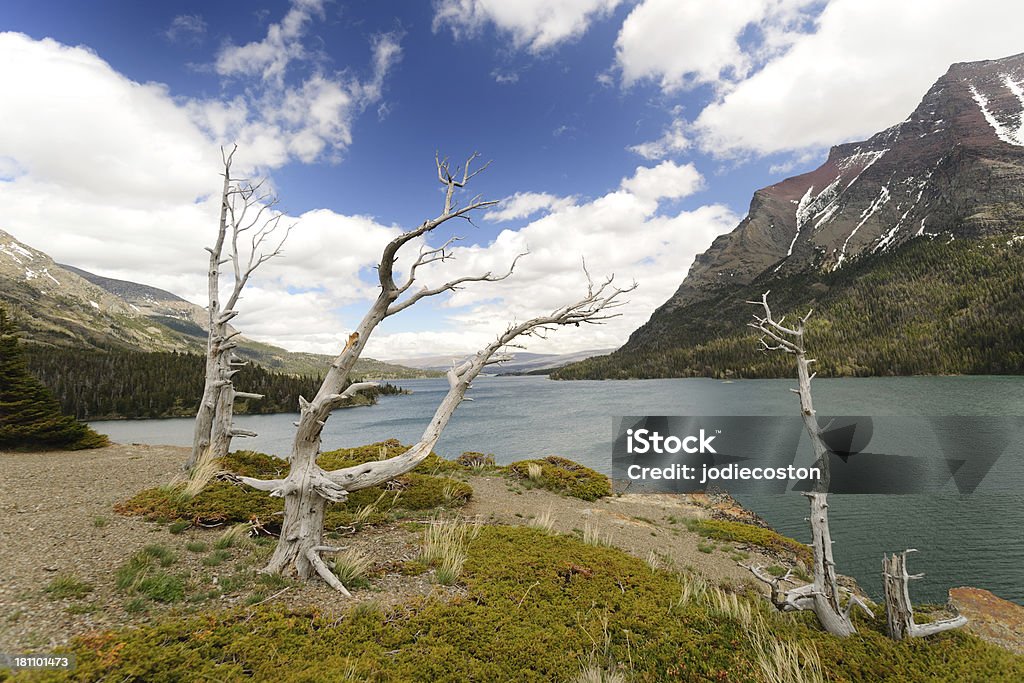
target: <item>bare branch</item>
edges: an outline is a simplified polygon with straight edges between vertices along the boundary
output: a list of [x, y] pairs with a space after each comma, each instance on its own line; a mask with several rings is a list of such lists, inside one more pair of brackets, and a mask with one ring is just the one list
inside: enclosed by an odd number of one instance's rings
[[[448, 291], [456, 291], [460, 285], [470, 282], [496, 282], [501, 281], [511, 276], [519, 259], [527, 254], [523, 253], [516, 256], [506, 273], [500, 276], [495, 276], [490, 272], [480, 276], [468, 276], [455, 279], [435, 288], [429, 288], [425, 287], [404, 301], [394, 303], [389, 306], [386, 312], [386, 316], [391, 316], [411, 306], [422, 299]], [[405, 287], [412, 283], [411, 279]]]

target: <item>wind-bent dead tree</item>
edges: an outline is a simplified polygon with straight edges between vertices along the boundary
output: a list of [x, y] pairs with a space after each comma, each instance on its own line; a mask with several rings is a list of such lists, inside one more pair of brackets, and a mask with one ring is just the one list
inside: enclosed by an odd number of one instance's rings
[[883, 582], [886, 610], [888, 636], [896, 640], [901, 640], [914, 637], [922, 637], [961, 627], [968, 622], [962, 615], [925, 624], [916, 624], [908, 587], [909, 580], [922, 578], [923, 574], [910, 575], [906, 569], [907, 553], [916, 552], [916, 549], [908, 549], [899, 554], [883, 555]]
[[[238, 314], [237, 303], [250, 277], [257, 268], [280, 253], [291, 227], [285, 228], [279, 240], [274, 238], [283, 216], [274, 210], [277, 200], [269, 193], [262, 191], [262, 182], [254, 183], [231, 175], [232, 160], [236, 150], [237, 145], [228, 153], [221, 152], [224, 167], [220, 215], [215, 246], [206, 248], [209, 253], [208, 284], [208, 333], [204, 390], [195, 421], [193, 448], [184, 470], [192, 470], [198, 465], [227, 455], [233, 436], [255, 436], [254, 432], [236, 428], [232, 423], [234, 402], [238, 399], [261, 399], [262, 395], [234, 390], [233, 377], [247, 362], [238, 358], [232, 351], [238, 346], [234, 339], [239, 333], [230, 327], [229, 322]], [[232, 287], [226, 299], [221, 303], [221, 266], [231, 263], [233, 275]]]
[[338, 356], [334, 359], [314, 399], [299, 398], [300, 415], [289, 460], [291, 469], [285, 479], [267, 480], [239, 477], [243, 483], [285, 499], [285, 512], [278, 544], [264, 572], [292, 574], [307, 580], [315, 574], [347, 596], [348, 592], [326, 565], [320, 553], [338, 550], [323, 544], [323, 518], [327, 503], [344, 501], [350, 492], [380, 484], [413, 469], [430, 453], [473, 380], [488, 363], [496, 362], [495, 355], [519, 336], [541, 336], [555, 326], [597, 323], [616, 315], [607, 311], [620, 305], [619, 296], [630, 289], [615, 288], [610, 278], [597, 287], [591, 282], [584, 298], [542, 316], [511, 326], [474, 356], [448, 371], [449, 389], [419, 441], [403, 455], [328, 472], [317, 466], [322, 431], [333, 410], [344, 404], [355, 393], [370, 384], [348, 382], [353, 367], [378, 323], [425, 298], [459, 288], [463, 283], [502, 280], [511, 275], [518, 256], [506, 274], [495, 276], [489, 273], [455, 279], [434, 288], [423, 288], [403, 298], [415, 282], [418, 267], [452, 258], [449, 241], [437, 249], [422, 247], [401, 285], [395, 281], [395, 266], [400, 249], [408, 243], [431, 232], [453, 218], [467, 218], [471, 212], [496, 203], [475, 197], [464, 206], [457, 206], [454, 194], [487, 165], [471, 173], [470, 165], [478, 156], [473, 154], [462, 169], [451, 170], [448, 161], [435, 157], [439, 182], [446, 187], [442, 213], [393, 239], [384, 249], [378, 267], [380, 292]]
[[803, 340], [805, 326], [813, 311], [809, 312], [792, 327], [784, 326], [785, 318], [775, 321], [767, 299], [769, 292], [765, 292], [759, 302], [746, 302], [762, 307], [763, 316], [754, 315], [755, 321], [748, 325], [761, 332], [760, 342], [762, 351], [782, 351], [795, 356], [798, 374], [798, 389], [790, 389], [799, 395], [802, 420], [813, 447], [816, 467], [820, 469], [821, 475], [810, 492], [805, 493], [809, 500], [814, 565], [812, 583], [786, 591], [781, 589], [781, 583], [788, 581], [788, 575], [779, 579], [768, 577], [759, 568], [748, 567], [757, 577], [772, 586], [772, 601], [784, 611], [813, 610], [824, 629], [831, 634], [845, 637], [856, 632], [850, 616], [851, 607], [858, 605], [871, 616], [871, 611], [863, 601], [851, 592], [845, 607], [841, 605], [828, 519], [829, 450], [822, 437], [813, 404], [810, 385], [816, 374], [810, 371], [810, 365], [817, 361], [807, 358]]

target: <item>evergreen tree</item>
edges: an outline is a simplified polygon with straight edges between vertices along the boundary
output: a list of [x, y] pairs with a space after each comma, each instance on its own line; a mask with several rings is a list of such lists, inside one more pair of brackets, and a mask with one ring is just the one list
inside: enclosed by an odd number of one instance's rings
[[0, 448], [11, 449], [36, 449], [57, 448], [73, 450], [100, 447], [108, 444], [107, 438], [69, 416], [62, 414], [59, 404], [49, 391], [28, 372], [22, 351], [19, 346], [14, 327], [4, 310], [0, 308]]

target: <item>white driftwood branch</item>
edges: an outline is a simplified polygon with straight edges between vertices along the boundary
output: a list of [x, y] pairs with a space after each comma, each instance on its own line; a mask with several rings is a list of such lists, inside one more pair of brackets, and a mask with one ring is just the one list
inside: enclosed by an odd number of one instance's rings
[[263, 480], [244, 476], [237, 476], [238, 481], [255, 489], [269, 492], [272, 497], [283, 497], [297, 491], [299, 486], [294, 480], [288, 479]]
[[244, 392], [234, 392], [234, 399], [260, 399], [264, 398], [264, 395], [256, 393]]
[[962, 615], [925, 624], [916, 624], [912, 605], [909, 594], [909, 580], [922, 578], [923, 574], [910, 575], [907, 571], [907, 553], [916, 551], [908, 549], [899, 554], [883, 555], [883, 582], [886, 610], [886, 616], [888, 635], [895, 640], [917, 637], [923, 637], [965, 626], [968, 620]]
[[[434, 288], [425, 287], [403, 301], [393, 303], [388, 307], [386, 315], [391, 316], [406, 309], [422, 299], [440, 294], [447, 291], [456, 291], [464, 284], [470, 282], [496, 282], [504, 280], [511, 276], [518, 261], [524, 254], [518, 254], [505, 274], [496, 276], [489, 272], [479, 276], [466, 276], [452, 280]], [[403, 291], [413, 283], [411, 278], [399, 291]]]

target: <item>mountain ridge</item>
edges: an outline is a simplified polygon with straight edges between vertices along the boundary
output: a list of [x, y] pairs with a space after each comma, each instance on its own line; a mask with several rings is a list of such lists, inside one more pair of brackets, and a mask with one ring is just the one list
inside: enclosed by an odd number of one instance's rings
[[[744, 326], [749, 317], [735, 306], [771, 288], [779, 314], [819, 306], [825, 299], [834, 305], [827, 323], [851, 336], [861, 329], [843, 322], [843, 313], [878, 316], [898, 326], [915, 317], [915, 298], [930, 297], [939, 288], [959, 288], [965, 301], [946, 301], [929, 312], [973, 322], [974, 339], [986, 339], [985, 326], [999, 338], [1024, 346], [1014, 316], [977, 321], [977, 312], [993, 315], [1021, 302], [991, 275], [1002, 266], [983, 250], [997, 250], [1013, 266], [1001, 276], [1012, 279], [1024, 266], [1018, 246], [1024, 229], [1024, 53], [1001, 59], [954, 64], [928, 90], [912, 113], [904, 120], [861, 141], [835, 145], [820, 167], [754, 191], [748, 214], [732, 232], [719, 236], [694, 262], [676, 292], [612, 355], [576, 363], [552, 374], [557, 378], [694, 376], [775, 376], [786, 373], [779, 364], [754, 362], [743, 348], [757, 342]], [[890, 349], [905, 361], [879, 359], [850, 336], [845, 343], [864, 358], [843, 357], [832, 374], [891, 374], [951, 372], [1023, 372], [1024, 367], [979, 359], [920, 363], [921, 349]], [[857, 277], [872, 278], [876, 266], [901, 283], [901, 288], [859, 287], [855, 279], [839, 275], [858, 262]], [[924, 324], [934, 335], [908, 334], [902, 344], [928, 344], [961, 338]], [[857, 291], [890, 298], [867, 310], [846, 294]], [[894, 260], [913, 270], [918, 278], [912, 281], [889, 269]], [[933, 264], [933, 274], [916, 270], [908, 256]], [[978, 247], [940, 248], [957, 239]], [[839, 338], [828, 338], [834, 352], [843, 353]], [[904, 330], [894, 327], [891, 336], [899, 338]]]
[[717, 238], [706, 252], [698, 256], [676, 293], [665, 304], [670, 309], [697, 300], [724, 283], [748, 283], [769, 269], [785, 275], [804, 268], [835, 270], [857, 254], [894, 247], [916, 237], [947, 233], [971, 238], [998, 233], [1024, 221], [1024, 53], [1002, 59], [955, 64], [931, 87], [908, 118], [864, 140], [833, 146], [825, 162], [815, 169], [755, 191], [747, 216], [733, 231]]
[[[100, 350], [111, 348], [139, 351], [184, 352], [204, 355], [206, 351], [207, 310], [165, 290], [148, 285], [96, 275], [78, 267], [58, 264], [46, 253], [19, 241], [7, 232], [0, 230], [0, 303], [9, 309], [28, 342], [45, 345]], [[298, 375], [313, 375], [324, 372], [333, 357], [325, 355], [290, 351], [239, 335], [237, 354], [274, 371]], [[368, 358], [357, 361], [356, 374], [365, 379], [400, 379], [433, 376], [437, 373], [399, 366]]]

